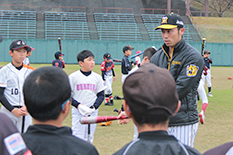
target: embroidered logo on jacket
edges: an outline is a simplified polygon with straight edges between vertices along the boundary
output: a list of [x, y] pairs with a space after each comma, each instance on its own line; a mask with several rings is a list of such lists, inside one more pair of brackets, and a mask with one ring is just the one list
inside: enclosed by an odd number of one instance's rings
[[189, 77], [195, 77], [196, 76], [199, 69], [199, 67], [193, 64], [191, 64], [187, 66], [186, 69], [186, 75]]

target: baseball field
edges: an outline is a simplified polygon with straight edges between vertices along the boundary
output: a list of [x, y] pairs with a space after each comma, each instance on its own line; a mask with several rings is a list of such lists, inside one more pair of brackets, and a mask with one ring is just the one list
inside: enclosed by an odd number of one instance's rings
[[[213, 79], [212, 80], [212, 91], [213, 97], [208, 97], [209, 101], [209, 104], [206, 111], [206, 115], [205, 124], [203, 125], [199, 123], [198, 131], [196, 137], [194, 147], [202, 153], [209, 149], [222, 144], [233, 140], [233, 133], [232, 135], [233, 127], [233, 89], [233, 81], [228, 79], [228, 77], [233, 77], [233, 67], [212, 67], [211, 70]], [[108, 155], [113, 153], [119, 149], [124, 145], [132, 140], [134, 131], [132, 121], [126, 125], [121, 125], [117, 124], [117, 120], [112, 122], [111, 126], [100, 126], [98, 123], [96, 130], [93, 144], [94, 144], [101, 155]], [[120, 109], [122, 104], [122, 100], [114, 100], [114, 106], [106, 106], [102, 104], [99, 109], [99, 116], [116, 116], [117, 112], [113, 112], [114, 108]], [[113, 82], [113, 95], [118, 95], [122, 98], [122, 87], [121, 78], [120, 65], [116, 65], [114, 69], [116, 74], [116, 81]], [[73, 72], [81, 68], [76, 64], [67, 64], [64, 70], [68, 75]], [[64, 126], [71, 126], [71, 113], [64, 122]], [[36, 69], [45, 66], [52, 66], [49, 64], [30, 64]], [[100, 65], [96, 65], [94, 69], [95, 72], [100, 74]], [[198, 100], [198, 110], [200, 113], [202, 102]], [[6, 62], [1, 62], [0, 66], [6, 65]]]

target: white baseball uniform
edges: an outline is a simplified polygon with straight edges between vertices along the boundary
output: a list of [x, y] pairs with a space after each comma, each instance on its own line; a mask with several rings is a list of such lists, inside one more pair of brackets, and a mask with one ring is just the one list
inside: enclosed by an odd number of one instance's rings
[[175, 136], [178, 140], [184, 144], [189, 146], [192, 147], [194, 146], [194, 141], [198, 128], [198, 123], [197, 123], [190, 125], [180, 126], [168, 127], [168, 134], [171, 135]]
[[26, 57], [23, 62], [24, 64], [29, 65], [30, 65], [29, 59], [30, 58]]
[[[204, 79], [205, 81], [205, 76], [202, 72], [202, 75], [199, 83], [198, 90], [197, 88], [198, 93], [200, 96], [202, 100], [202, 103], [207, 103], [208, 105], [208, 100], [204, 86], [205, 84]], [[206, 77], [208, 75], [208, 71], [207, 70], [207, 74]]]
[[140, 56], [136, 56], [138, 57], [135, 57], [135, 59], [137, 66], [141, 63], [141, 59]]
[[[34, 69], [24, 64], [22, 68], [19, 70], [15, 68], [16, 67], [11, 64], [13, 63], [9, 63], [0, 70], [0, 87], [4, 87], [5, 88], [4, 93], [4, 95], [9, 103], [14, 107], [20, 107], [24, 106], [23, 87], [24, 82], [26, 78]], [[11, 118], [19, 131], [20, 132], [21, 132], [22, 126], [22, 117], [18, 117], [16, 116], [11, 112], [3, 106], [1, 108], [1, 112], [5, 113], [9, 118]], [[27, 130], [28, 126], [32, 124], [31, 116], [29, 114], [25, 117], [25, 121], [24, 124], [25, 124], [24, 128], [24, 132]]]
[[[71, 88], [73, 94], [73, 98], [80, 103], [84, 104], [88, 107], [92, 106], [95, 102], [97, 98], [97, 94], [105, 89], [104, 83], [100, 75], [92, 71], [90, 75], [86, 76], [79, 70], [69, 75], [69, 77]], [[72, 125], [73, 135], [87, 141], [88, 139], [88, 125], [86, 124], [84, 125], [80, 124], [79, 120], [83, 117], [84, 117], [79, 111], [77, 108], [73, 107], [72, 110]], [[96, 128], [96, 124], [90, 124], [90, 139], [91, 143], [93, 142], [94, 138], [94, 133]], [[98, 115], [98, 111], [97, 109], [89, 116], [96, 116]]]

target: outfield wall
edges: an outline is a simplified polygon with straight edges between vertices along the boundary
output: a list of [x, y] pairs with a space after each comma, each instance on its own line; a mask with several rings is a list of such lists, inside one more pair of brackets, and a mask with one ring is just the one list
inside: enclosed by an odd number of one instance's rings
[[[131, 54], [135, 54], [138, 49], [142, 51], [148, 47], [154, 46], [158, 49], [164, 42], [140, 41], [102, 41], [96, 40], [98, 41], [90, 40], [61, 40], [62, 46], [62, 52], [65, 54], [64, 59], [66, 63], [77, 63], [76, 57], [78, 52], [87, 49], [92, 51], [95, 56], [95, 60], [96, 64], [100, 64], [103, 60], [103, 54], [107, 52], [111, 53], [113, 59], [121, 59], [123, 56], [122, 48], [126, 45], [130, 45], [135, 48]], [[29, 40], [25, 40], [28, 45], [32, 46], [35, 50], [29, 58], [31, 63], [51, 63], [54, 58], [54, 52], [59, 51], [58, 42], [57, 40], [42, 40], [38, 39], [34, 40]], [[208, 43], [207, 41], [206, 47], [211, 53], [210, 57], [213, 59], [213, 66], [233, 66], [233, 44], [227, 43]], [[4, 39], [0, 44], [0, 62], [10, 62], [11, 58], [9, 54], [9, 46], [13, 40], [9, 39]], [[201, 49], [201, 42], [190, 42], [191, 46], [192, 44], [199, 52]]]

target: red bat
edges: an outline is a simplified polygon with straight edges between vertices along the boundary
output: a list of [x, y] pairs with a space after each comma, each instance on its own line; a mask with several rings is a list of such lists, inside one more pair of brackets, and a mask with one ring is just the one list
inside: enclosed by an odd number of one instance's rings
[[84, 117], [80, 119], [80, 123], [83, 124], [91, 124], [105, 122], [115, 120], [121, 119], [125, 119], [129, 118], [127, 116], [123, 116], [119, 118], [116, 117], [118, 116], [95, 116], [91, 117]]
[[122, 62], [122, 60], [117, 59], [113, 59], [114, 62]]
[[61, 45], [61, 38], [58, 38], [59, 48], [59, 49], [62, 54]]

